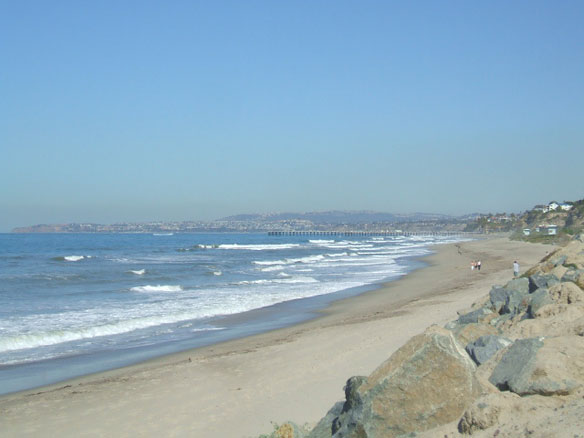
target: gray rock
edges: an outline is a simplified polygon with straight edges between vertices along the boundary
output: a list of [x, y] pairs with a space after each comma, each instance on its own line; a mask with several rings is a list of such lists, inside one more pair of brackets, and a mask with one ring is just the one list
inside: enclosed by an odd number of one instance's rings
[[570, 269], [562, 276], [561, 281], [562, 282], [571, 282], [578, 283], [580, 276], [584, 274], [584, 271], [579, 269]]
[[535, 318], [536, 313], [539, 309], [545, 305], [554, 303], [554, 301], [550, 295], [547, 289], [541, 288], [530, 295], [530, 302], [527, 311], [529, 318]]
[[521, 396], [529, 395], [556, 396], [570, 395], [581, 387], [584, 380], [584, 337], [573, 335], [546, 338], [532, 338], [516, 341], [503, 356], [493, 371], [489, 380], [502, 390], [507, 389]]
[[498, 286], [493, 286], [489, 294], [491, 309], [495, 312], [499, 313], [502, 307], [504, 306], [507, 299], [508, 291], [504, 287]]
[[567, 260], [567, 256], [565, 255], [561, 255], [563, 256], [558, 256], [551, 259], [550, 261], [554, 266], [558, 266], [563, 265], [566, 261]]
[[529, 277], [529, 292], [531, 293], [535, 292], [538, 288], [548, 288], [555, 284], [556, 284], [560, 281], [555, 275], [551, 274], [534, 274]]
[[307, 436], [307, 438], [331, 438], [333, 434], [333, 422], [342, 412], [344, 404], [343, 402], [338, 402], [330, 409], [326, 416], [321, 419], [317, 424], [310, 432]]
[[345, 390], [347, 399], [342, 412], [334, 421], [334, 438], [390, 438], [426, 430], [457, 420], [481, 391], [474, 374], [476, 366], [455, 339], [451, 332], [433, 326], [426, 332], [413, 338], [395, 353], [365, 380], [350, 380]]
[[479, 323], [484, 316], [494, 313], [490, 309], [483, 307], [476, 310], [470, 312], [466, 314], [460, 315], [456, 322], [457, 324], [462, 325], [473, 323]]
[[529, 378], [535, 367], [536, 355], [538, 350], [544, 345], [542, 340], [538, 338], [530, 338], [526, 339], [517, 340], [504, 355], [493, 371], [489, 379], [491, 383], [501, 390], [509, 390], [520, 395], [527, 394], [529, 390]]
[[475, 362], [479, 366], [488, 360], [498, 351], [511, 345], [513, 342], [509, 339], [503, 337], [492, 335], [487, 335], [479, 338], [475, 341], [468, 344], [466, 347], [467, 352]]
[[529, 293], [529, 281], [526, 277], [509, 281], [505, 287], [495, 286], [491, 289], [489, 296], [490, 309], [501, 314], [508, 314], [517, 315], [525, 311], [527, 308], [529, 301], [527, 297]]
[[510, 281], [505, 285], [505, 289], [518, 292], [522, 294], [528, 294], [529, 292], [529, 280], [526, 278], [518, 278]]
[[529, 304], [529, 294], [523, 294], [515, 290], [511, 290], [507, 295], [507, 299], [501, 310], [501, 313], [504, 314], [518, 315], [527, 311], [527, 307]]
[[513, 318], [514, 315], [510, 314], [504, 314], [500, 316], [495, 318], [494, 318], [489, 322], [491, 326], [499, 327], [506, 322]]

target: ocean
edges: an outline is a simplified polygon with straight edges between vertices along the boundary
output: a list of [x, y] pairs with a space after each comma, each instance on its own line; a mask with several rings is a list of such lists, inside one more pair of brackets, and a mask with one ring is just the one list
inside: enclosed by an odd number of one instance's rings
[[240, 234], [211, 233], [203, 234], [0, 234], [0, 394], [27, 389], [90, 373], [114, 368], [170, 353], [211, 344], [297, 323], [312, 317], [331, 301], [371, 290], [378, 283], [394, 280], [421, 266], [420, 257], [430, 254], [432, 245], [464, 240], [453, 236], [344, 237], [272, 236], [265, 234]]

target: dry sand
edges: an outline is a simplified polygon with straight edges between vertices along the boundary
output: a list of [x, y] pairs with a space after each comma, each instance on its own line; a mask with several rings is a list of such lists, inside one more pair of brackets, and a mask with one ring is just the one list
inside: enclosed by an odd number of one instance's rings
[[[185, 436], [205, 438], [229, 438], [254, 437], [272, 430], [271, 422], [295, 421], [300, 424], [317, 422], [335, 402], [344, 399], [343, 387], [347, 378], [354, 375], [367, 375], [411, 337], [433, 324], [444, 324], [488, 292], [493, 284], [505, 284], [512, 276], [512, 263], [516, 258], [525, 269], [537, 262], [553, 247], [508, 241], [505, 237], [434, 247], [437, 253], [426, 258], [429, 266], [374, 291], [334, 303], [318, 318], [299, 325], [217, 345], [176, 354], [117, 370], [91, 375], [48, 387], [0, 397], [0, 433], [3, 437], [42, 436]], [[470, 271], [470, 261], [481, 259], [482, 271]]]

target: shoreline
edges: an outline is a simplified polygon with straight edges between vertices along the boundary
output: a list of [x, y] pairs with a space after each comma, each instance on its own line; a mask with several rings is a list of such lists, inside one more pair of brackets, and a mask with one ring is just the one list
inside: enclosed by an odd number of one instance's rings
[[[89, 434], [140, 435], [172, 435], [189, 434], [208, 437], [241, 437], [254, 436], [271, 431], [270, 422], [295, 421], [300, 423], [318, 421], [333, 403], [343, 398], [343, 384], [349, 376], [368, 374], [408, 339], [433, 323], [443, 324], [486, 293], [493, 284], [506, 282], [512, 275], [511, 262], [517, 258], [524, 267], [540, 260], [553, 247], [510, 241], [506, 238], [497, 237], [483, 240], [435, 246], [433, 254], [422, 258], [426, 266], [368, 292], [333, 302], [313, 319], [288, 327], [157, 358], [123, 368], [85, 376], [45, 387], [0, 396], [3, 428], [9, 436], [36, 435], [50, 430], [62, 436], [78, 436], [81, 428]], [[479, 257], [483, 263], [483, 271], [471, 272], [469, 262]]]

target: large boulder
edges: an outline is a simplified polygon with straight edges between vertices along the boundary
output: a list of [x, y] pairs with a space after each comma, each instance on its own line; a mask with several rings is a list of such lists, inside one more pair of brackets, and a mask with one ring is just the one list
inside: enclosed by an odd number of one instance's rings
[[527, 311], [528, 306], [530, 301], [530, 298], [528, 294], [520, 292], [516, 290], [509, 290], [506, 299], [505, 303], [500, 311], [501, 314], [505, 314], [518, 315]]
[[566, 281], [553, 286], [549, 289], [549, 293], [551, 297], [555, 302], [563, 304], [570, 304], [584, 301], [584, 291], [573, 282]]
[[554, 302], [547, 289], [541, 288], [535, 291], [535, 292], [531, 294], [528, 308], [527, 312], [530, 318], [535, 318], [536, 313], [539, 309], [545, 305], [550, 304]]
[[584, 288], [584, 269], [568, 269], [561, 278], [562, 283], [563, 282], [572, 282], [576, 284], [581, 288]]
[[457, 326], [453, 331], [455, 337], [458, 342], [462, 345], [466, 345], [474, 341], [483, 336], [490, 335], [498, 335], [498, 329], [492, 325], [485, 323], [472, 323], [461, 326]]
[[547, 288], [555, 284], [559, 283], [559, 279], [555, 275], [551, 274], [534, 274], [529, 277], [529, 292], [532, 293], [538, 289], [543, 288]]
[[493, 313], [491, 310], [485, 307], [480, 308], [465, 314], [460, 315], [456, 322], [457, 324], [462, 325], [473, 323], [478, 323], [487, 316]]
[[531, 338], [518, 340], [511, 346], [494, 369], [489, 379], [490, 382], [501, 390], [509, 390], [521, 396], [538, 394], [543, 396], [560, 395], [568, 395], [581, 387], [584, 380], [584, 338], [577, 336], [565, 336], [552, 338]]
[[504, 327], [503, 331], [507, 337], [514, 339], [535, 337], [542, 336], [560, 336], [572, 334], [584, 336], [584, 303], [579, 302], [571, 304], [561, 304], [555, 303], [543, 305], [534, 311], [532, 315], [533, 319], [523, 319]]
[[504, 287], [494, 286], [489, 293], [490, 300], [489, 301], [491, 310], [503, 314], [510, 313], [515, 315], [521, 313], [527, 309], [529, 290], [529, 280], [526, 278], [519, 278], [508, 282]]
[[469, 343], [466, 347], [466, 351], [475, 362], [479, 366], [488, 360], [498, 351], [511, 345], [514, 342], [504, 337], [492, 335], [487, 335], [479, 338], [473, 342]]
[[310, 432], [307, 436], [307, 438], [331, 438], [333, 433], [333, 423], [338, 416], [342, 413], [344, 404], [343, 402], [338, 402], [330, 409], [326, 416], [321, 419], [317, 424]]
[[457, 420], [464, 411], [480, 393], [480, 387], [474, 375], [476, 366], [448, 330], [433, 326], [423, 334], [413, 338], [396, 352], [366, 379], [349, 380], [346, 390], [347, 400], [342, 412], [333, 422], [333, 438], [355, 438], [359, 437], [376, 438], [389, 438], [428, 429]]

